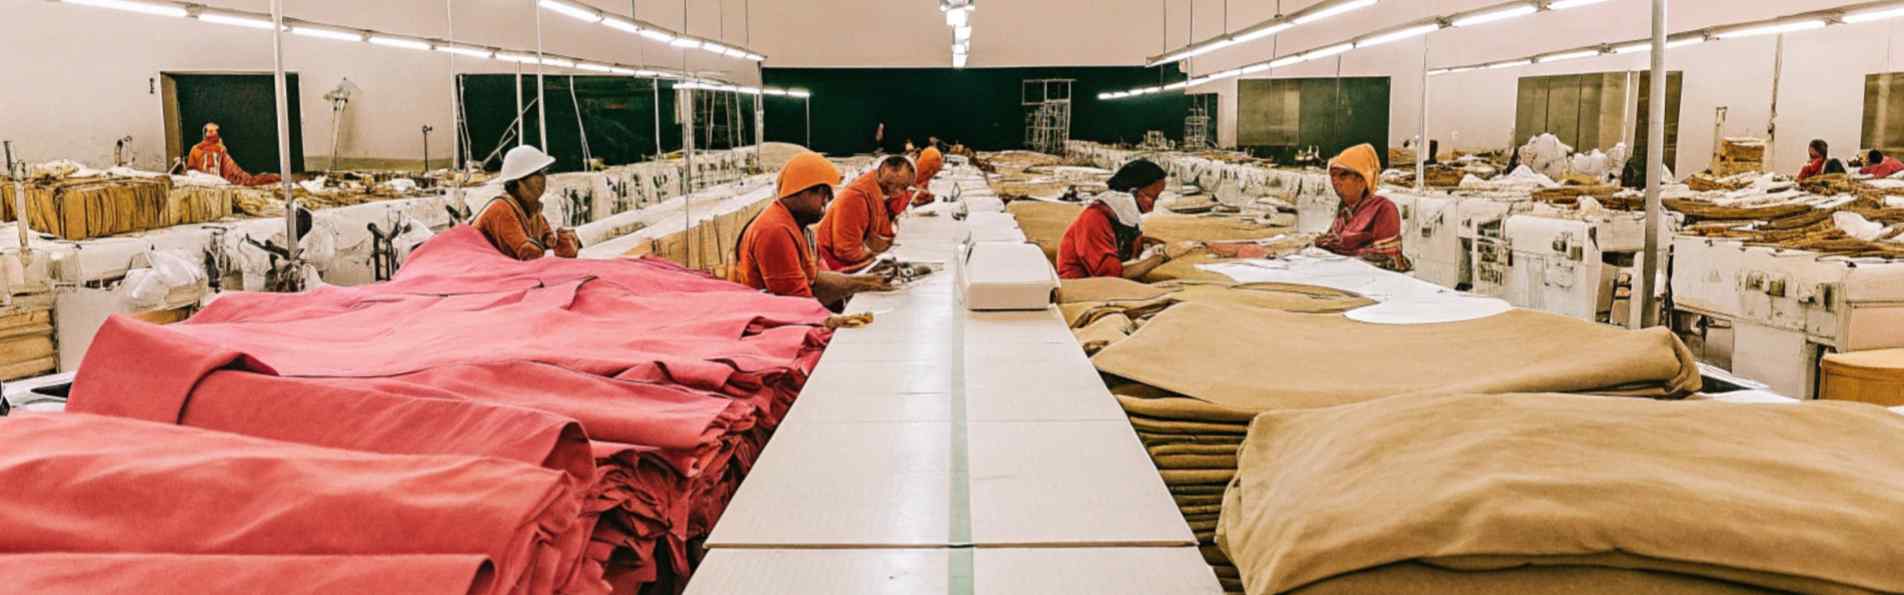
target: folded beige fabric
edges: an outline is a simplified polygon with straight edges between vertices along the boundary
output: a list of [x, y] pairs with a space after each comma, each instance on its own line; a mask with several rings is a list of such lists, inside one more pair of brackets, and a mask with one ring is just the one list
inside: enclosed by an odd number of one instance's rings
[[1149, 300], [1122, 302], [1079, 302], [1059, 305], [1060, 312], [1070, 328], [1080, 328], [1088, 325], [1103, 317], [1113, 315], [1121, 315], [1134, 321], [1145, 320], [1178, 302], [1170, 297], [1161, 297]]
[[1238, 449], [1237, 445], [1219, 444], [1162, 444], [1148, 447], [1147, 451], [1153, 456], [1160, 456], [1178, 454], [1197, 454], [1234, 455]]
[[1154, 466], [1160, 469], [1213, 469], [1232, 470], [1237, 467], [1238, 461], [1234, 453], [1228, 454], [1184, 454], [1152, 455]]
[[1113, 313], [1099, 318], [1087, 325], [1073, 330], [1073, 334], [1086, 354], [1093, 354], [1107, 346], [1128, 337], [1134, 325], [1130, 319], [1122, 314]]
[[1398, 563], [1343, 575], [1308, 585], [1290, 592], [1299, 595], [1364, 595], [1368, 594], [1401, 595], [1497, 594], [1502, 595], [1769, 595], [1777, 591], [1686, 575], [1619, 568], [1568, 566], [1534, 566], [1486, 572], [1455, 571], [1418, 563]]
[[1374, 304], [1375, 301], [1350, 292], [1319, 286], [1279, 283], [1240, 284], [1223, 282], [1192, 280], [1176, 280], [1158, 283], [1157, 287], [1171, 291], [1170, 297], [1180, 302], [1210, 303], [1250, 307], [1298, 313], [1339, 313]]
[[1169, 214], [1165, 213], [1154, 213], [1144, 218], [1143, 226], [1144, 235], [1167, 242], [1195, 241], [1214, 242], [1253, 240], [1263, 240], [1290, 234], [1292, 230], [1285, 227], [1269, 226], [1238, 217]]
[[1330, 406], [1410, 393], [1572, 392], [1680, 398], [1699, 389], [1700, 375], [1690, 351], [1664, 327], [1632, 332], [1553, 314], [1518, 309], [1483, 319], [1444, 324], [1380, 325], [1356, 322], [1337, 315], [1293, 314], [1260, 309], [1185, 303], [1158, 314], [1129, 337], [1100, 351], [1091, 359], [1100, 371], [1222, 406], [1253, 411]]
[[1083, 209], [1082, 203], [1060, 203], [1032, 200], [1017, 200], [1007, 204], [1007, 212], [1015, 218], [1021, 231], [1026, 235], [1027, 239], [1041, 248], [1051, 262], [1056, 263], [1058, 248], [1064, 233]]
[[1528, 566], [1583, 566], [1655, 571], [1803, 593], [1904, 592], [1904, 449], [1888, 448], [1904, 435], [1904, 418], [1879, 407], [1842, 401], [1779, 405], [1660, 401], [1561, 395], [1440, 395], [1400, 397], [1323, 409], [1273, 411], [1257, 418], [1243, 449], [1237, 479], [1225, 494], [1219, 541], [1243, 571], [1251, 594], [1278, 593], [1408, 560], [1479, 574]]
[[1151, 285], [1117, 277], [1100, 277], [1084, 279], [1063, 279], [1056, 296], [1058, 304], [1077, 303], [1092, 303], [1138, 301], [1146, 301], [1166, 296], [1170, 290]]
[[1156, 419], [1130, 414], [1130, 421], [1134, 429], [1140, 432], [1163, 434], [1186, 434], [1193, 435], [1222, 434], [1231, 434], [1239, 437], [1248, 431], [1248, 425], [1243, 423], [1213, 423]]
[[1180, 508], [1184, 508], [1196, 506], [1214, 506], [1220, 509], [1221, 499], [1221, 494], [1182, 494], [1178, 495], [1173, 495], [1173, 499]]
[[1168, 491], [1175, 495], [1207, 495], [1212, 494], [1220, 496], [1225, 493], [1226, 486], [1222, 485], [1205, 485], [1186, 484], [1182, 485], [1172, 485], [1168, 486]]
[[1176, 469], [1160, 469], [1159, 472], [1167, 486], [1174, 485], [1198, 485], [1211, 484], [1219, 487], [1228, 483], [1236, 474], [1235, 470], [1199, 469], [1180, 470]]
[[1171, 444], [1217, 444], [1234, 447], [1240, 447], [1243, 438], [1242, 434], [1177, 434], [1157, 433], [1138, 430], [1137, 434], [1146, 447]]
[[1225, 407], [1186, 397], [1171, 397], [1143, 398], [1113, 393], [1126, 412], [1132, 415], [1158, 419], [1196, 421], [1241, 423], [1245, 425], [1255, 417], [1256, 412]]

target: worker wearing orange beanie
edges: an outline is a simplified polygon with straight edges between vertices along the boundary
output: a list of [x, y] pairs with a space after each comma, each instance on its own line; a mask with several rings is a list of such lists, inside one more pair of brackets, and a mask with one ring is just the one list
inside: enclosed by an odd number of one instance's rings
[[730, 280], [777, 295], [816, 298], [824, 304], [835, 305], [856, 292], [889, 290], [890, 286], [883, 278], [875, 276], [850, 276], [820, 270], [806, 228], [819, 221], [842, 176], [838, 168], [818, 153], [806, 152], [792, 158], [779, 174], [775, 200], [746, 226], [736, 248], [736, 265], [731, 271]]

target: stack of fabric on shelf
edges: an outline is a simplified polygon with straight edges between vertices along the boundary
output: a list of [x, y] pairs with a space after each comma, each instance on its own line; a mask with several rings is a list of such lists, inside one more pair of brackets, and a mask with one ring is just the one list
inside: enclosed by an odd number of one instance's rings
[[[45, 178], [25, 183], [27, 220], [32, 229], [52, 234], [66, 240], [80, 240], [165, 227], [169, 225], [167, 209], [171, 187], [170, 177], [93, 177]], [[0, 208], [7, 220], [15, 220], [16, 201], [14, 184], [0, 184], [0, 199], [5, 203]]]
[[814, 367], [828, 339], [825, 309], [810, 300], [774, 297], [654, 259], [601, 261], [554, 259], [520, 262], [497, 255], [477, 231], [465, 226], [440, 235], [414, 252], [393, 281], [357, 288], [326, 287], [298, 294], [234, 294], [219, 299], [188, 321], [161, 327], [114, 317], [100, 330], [75, 382], [68, 411], [126, 417], [324, 447], [394, 455], [436, 454], [511, 459], [526, 473], [540, 466], [566, 477], [575, 503], [567, 521], [578, 525], [573, 558], [562, 559], [553, 592], [633, 593], [653, 583], [686, 580], [704, 538]]
[[1895, 538], [1904, 524], [1904, 452], [1871, 446], [1894, 443], [1904, 431], [1904, 416], [1868, 404], [1824, 401], [1784, 404], [1685, 402], [1549, 394], [1453, 395], [1399, 397], [1330, 408], [1273, 411], [1254, 419], [1241, 449], [1239, 474], [1224, 497], [1218, 540], [1237, 562], [1249, 594], [1422, 593], [1863, 593], [1904, 591], [1903, 546]]

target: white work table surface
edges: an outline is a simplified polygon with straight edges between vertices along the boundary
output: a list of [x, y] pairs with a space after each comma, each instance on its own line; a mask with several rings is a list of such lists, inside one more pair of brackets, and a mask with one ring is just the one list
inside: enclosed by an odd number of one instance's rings
[[[1025, 312], [969, 312], [960, 304], [949, 267], [892, 293], [856, 295], [846, 311], [876, 313], [873, 325], [838, 331], [809, 381], [706, 543], [711, 551], [689, 587], [688, 593], [1220, 593], [1220, 587], [1194, 546], [1195, 540], [1125, 417], [1054, 308]], [[901, 222], [897, 254], [910, 260], [950, 263], [956, 250], [957, 223], [948, 218], [909, 218]]]

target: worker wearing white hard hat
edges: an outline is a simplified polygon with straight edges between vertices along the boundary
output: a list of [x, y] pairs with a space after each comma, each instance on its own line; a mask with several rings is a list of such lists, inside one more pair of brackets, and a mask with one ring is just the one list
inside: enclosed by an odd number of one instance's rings
[[556, 256], [570, 258], [577, 256], [581, 244], [571, 229], [554, 230], [542, 213], [541, 198], [546, 188], [546, 170], [556, 160], [535, 147], [526, 145], [514, 148], [505, 155], [498, 181], [503, 184], [504, 193], [487, 203], [473, 224], [502, 253], [518, 260], [531, 260], [542, 257], [552, 250]]

